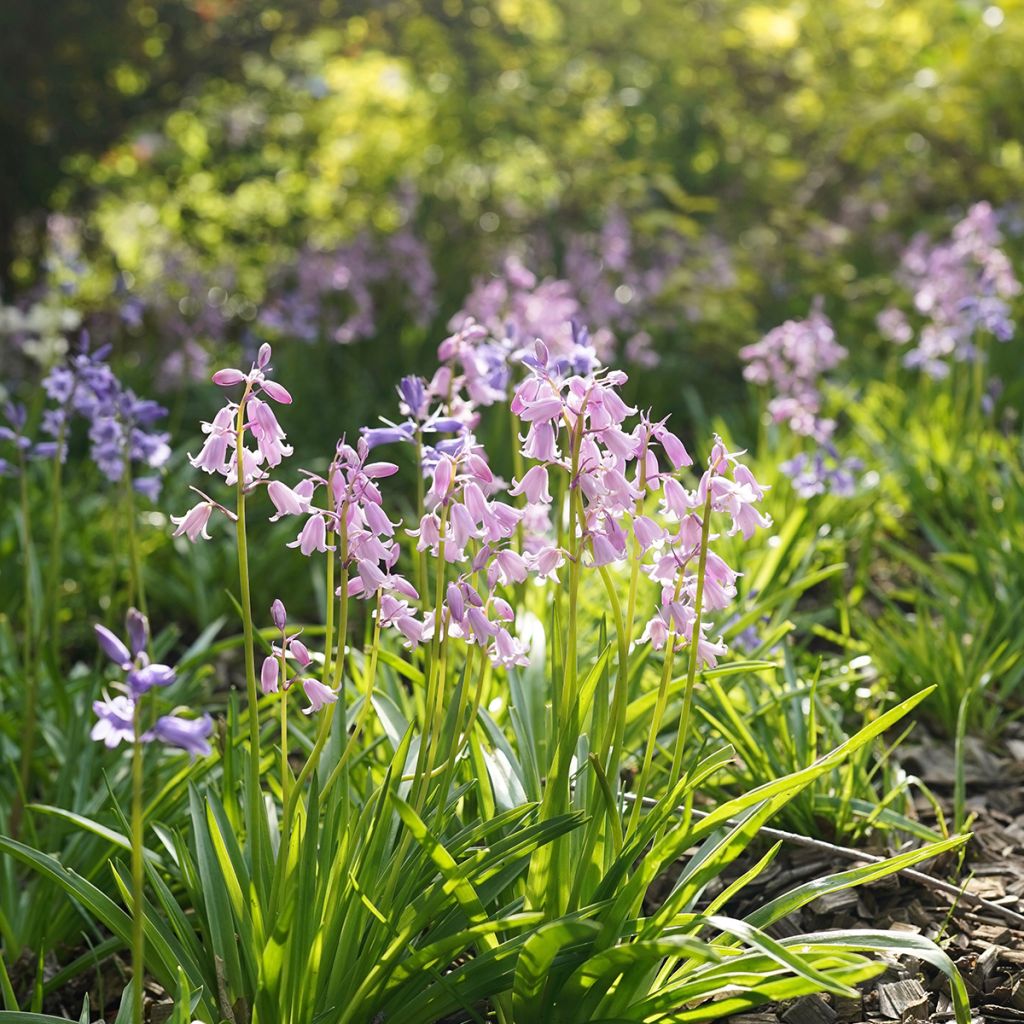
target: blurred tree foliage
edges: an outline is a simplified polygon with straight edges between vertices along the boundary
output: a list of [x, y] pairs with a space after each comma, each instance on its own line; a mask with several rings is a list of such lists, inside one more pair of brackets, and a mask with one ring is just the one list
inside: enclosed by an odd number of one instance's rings
[[435, 252], [445, 314], [456, 308], [471, 276], [489, 268], [487, 253], [524, 234], [547, 233], [555, 271], [561, 231], [595, 229], [612, 206], [624, 208], [639, 233], [669, 230], [694, 241], [713, 236], [728, 244], [735, 282], [710, 298], [694, 343], [739, 345], [754, 330], [800, 310], [817, 291], [849, 302], [886, 286], [871, 275], [881, 251], [937, 214], [984, 197], [1002, 205], [1018, 196], [1024, 177], [1024, 0], [990, 4], [964, 0], [839, 0], [781, 3], [746, 0], [363, 0], [258, 0], [63, 0], [55, 5], [7, 4], [0, 16], [0, 126], [6, 139], [0, 164], [0, 257], [5, 277], [26, 286], [39, 276], [41, 215], [58, 209], [84, 217], [89, 275], [81, 285], [86, 298], [99, 302], [111, 293], [116, 270], [137, 284], [163, 281], [168, 255], [200, 274], [229, 271], [241, 305], [258, 304], [274, 267], [301, 246], [330, 247], [366, 228], [387, 234], [410, 218]]

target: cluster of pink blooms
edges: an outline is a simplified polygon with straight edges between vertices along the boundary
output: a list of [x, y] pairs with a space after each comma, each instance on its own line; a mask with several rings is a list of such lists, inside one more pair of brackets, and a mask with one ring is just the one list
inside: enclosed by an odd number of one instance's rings
[[912, 294], [914, 310], [924, 321], [917, 331], [903, 311], [895, 307], [884, 310], [876, 320], [882, 336], [898, 345], [916, 342], [903, 358], [906, 366], [919, 368], [933, 377], [944, 378], [950, 373], [950, 361], [971, 362], [978, 358], [977, 334], [988, 333], [1001, 342], [1010, 341], [1015, 331], [1010, 302], [1022, 291], [1002, 244], [998, 213], [985, 201], [972, 206], [965, 217], [955, 225], [950, 239], [936, 245], [926, 235], [916, 235], [902, 257], [902, 278]]
[[800, 497], [807, 497], [826, 492], [847, 496], [855, 490], [855, 474], [861, 465], [856, 459], [841, 459], [832, 441], [836, 426], [834, 419], [822, 415], [823, 399], [821, 384], [824, 376], [847, 358], [847, 350], [837, 342], [831, 322], [817, 302], [806, 319], [788, 321], [770, 331], [759, 341], [740, 350], [740, 356], [745, 361], [744, 376], [750, 382], [770, 389], [773, 394], [768, 404], [768, 412], [773, 422], [785, 425], [798, 436], [810, 438], [815, 444], [814, 452], [802, 452], [781, 465]]
[[740, 357], [745, 361], [744, 376], [749, 382], [772, 389], [773, 395], [767, 408], [774, 422], [787, 424], [794, 432], [823, 443], [831, 438], [835, 428], [834, 420], [821, 417], [822, 399], [820, 384], [822, 377], [847, 358], [847, 350], [837, 342], [832, 323], [817, 304], [805, 320], [789, 320], [770, 331], [759, 342], [740, 349]]
[[426, 495], [424, 513], [416, 530], [409, 531], [419, 551], [426, 551], [445, 564], [469, 567], [447, 586], [441, 612], [444, 632], [485, 650], [494, 665], [507, 667], [527, 663], [526, 645], [508, 628], [514, 621], [514, 613], [509, 603], [498, 595], [497, 587], [522, 583], [528, 577], [529, 561], [510, 544], [523, 514], [521, 510], [493, 496], [501, 487], [471, 434], [465, 434], [457, 451], [440, 455], [431, 475], [431, 485]]
[[[406, 377], [398, 388], [403, 421], [365, 430], [355, 446], [340, 440], [326, 478], [307, 472], [294, 487], [268, 475], [291, 451], [267, 401], [288, 401], [287, 391], [266, 377], [270, 354], [265, 345], [250, 372], [220, 370], [213, 379], [223, 386], [245, 385], [244, 410], [231, 401], [205, 429], [209, 438], [192, 464], [234, 483], [238, 423], [255, 444], [243, 450], [245, 489], [265, 485], [277, 519], [290, 515], [304, 520], [291, 546], [305, 555], [336, 551], [344, 575], [340, 595], [374, 602], [378, 628], [395, 629], [407, 647], [453, 637], [480, 648], [494, 665], [507, 668], [528, 663], [528, 645], [516, 634], [514, 610], [504, 594], [530, 580], [553, 580], [573, 558], [593, 567], [638, 564], [660, 591], [659, 607], [641, 637], [658, 649], [695, 643], [702, 663], [713, 665], [726, 648], [708, 637], [697, 594], [698, 567], [704, 562], [703, 607], [718, 612], [736, 595], [736, 574], [715, 552], [702, 552], [708, 514], [728, 516], [728, 531], [748, 537], [771, 522], [756, 508], [765, 491], [717, 437], [707, 469], [692, 492], [678, 478], [693, 463], [683, 443], [666, 425], [628, 406], [619, 393], [627, 375], [599, 367], [585, 329], [572, 325], [573, 349], [554, 355], [541, 340], [517, 355], [519, 380], [510, 407], [525, 431], [519, 438], [525, 471], [509, 485], [495, 475], [472, 431], [479, 417], [477, 406], [497, 399], [493, 391], [473, 397], [474, 378], [460, 346], [473, 348], [475, 327], [469, 324], [441, 347], [449, 361], [430, 382]], [[400, 571], [399, 525], [385, 513], [379, 481], [396, 473], [396, 464], [370, 458], [377, 444], [415, 441], [421, 457], [419, 468], [429, 482], [416, 527], [403, 531], [434, 564], [435, 595], [422, 595]], [[281, 635], [260, 676], [264, 693], [301, 682], [313, 712], [338, 699], [336, 693], [305, 673], [312, 658], [297, 633], [287, 632], [283, 605], [278, 601], [271, 612]], [[176, 522], [177, 532], [198, 539], [216, 503], [209, 498]], [[564, 509], [555, 507], [551, 474], [560, 474], [559, 501], [571, 495], [574, 534], [560, 544], [553, 522], [564, 522]], [[427, 434], [449, 434], [433, 444], [424, 443]]]
[[[748, 470], [716, 438], [708, 469], [693, 492], [686, 490], [676, 475], [693, 463], [683, 443], [663, 422], [643, 416], [628, 430], [625, 422], [638, 411], [625, 404], [617, 390], [627, 381], [623, 372], [609, 369], [583, 375], [562, 376], [554, 369], [547, 348], [538, 341], [534, 355], [526, 361], [532, 372], [517, 388], [511, 407], [527, 430], [521, 438], [523, 455], [534, 463], [509, 491], [524, 496], [528, 509], [538, 509], [547, 517], [551, 508], [550, 471], [568, 474], [568, 492], [578, 496], [579, 512], [573, 549], [595, 567], [626, 562], [638, 552], [644, 573], [661, 588], [660, 606], [641, 637], [657, 649], [691, 644], [699, 615], [696, 591], [705, 515], [721, 512], [729, 517], [729, 534], [740, 532], [747, 538], [771, 521], [755, 507], [765, 493]], [[716, 554], [707, 551], [703, 606], [714, 611], [724, 608], [735, 594], [736, 573]], [[703, 620], [696, 640], [699, 660], [713, 666], [726, 648], [706, 638], [707, 623]], [[538, 571], [555, 566], [572, 554], [547, 545], [531, 554]], [[660, 521], [647, 514], [647, 498], [658, 494]]]

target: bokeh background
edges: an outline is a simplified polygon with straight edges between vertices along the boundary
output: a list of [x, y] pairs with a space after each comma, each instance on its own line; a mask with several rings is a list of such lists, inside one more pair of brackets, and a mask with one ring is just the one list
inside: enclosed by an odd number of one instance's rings
[[[1016, 212], [1024, 176], [1024, 3], [937, 0], [834, 0], [786, 4], [735, 0], [381, 0], [371, 3], [299, 0], [64, 0], [0, 5], [0, 358], [7, 387], [54, 361], [83, 325], [138, 391], [167, 405], [175, 455], [153, 526], [186, 504], [184, 451], [198, 443], [197, 421], [215, 411], [207, 374], [272, 340], [281, 376], [297, 394], [288, 431], [304, 466], [329, 449], [333, 438], [394, 412], [394, 384], [403, 372], [433, 372], [438, 344], [466, 313], [531, 335], [563, 330], [573, 315], [588, 323], [605, 359], [629, 369], [633, 398], [693, 424], [710, 410], [734, 416], [738, 437], [753, 419], [736, 352], [788, 317], [804, 317], [819, 295], [851, 355], [844, 373], [891, 358], [874, 319], [892, 298], [901, 253], [916, 231], [941, 233], [975, 201], [998, 207], [1007, 247], [1019, 252], [1024, 210]], [[224, 603], [202, 581], [217, 579], [216, 555], [167, 560], [167, 608], [195, 610], [197, 624]], [[110, 494], [82, 497], [83, 524], [109, 515]], [[166, 530], [145, 541], [158, 561]], [[104, 595], [81, 595], [83, 613]]]

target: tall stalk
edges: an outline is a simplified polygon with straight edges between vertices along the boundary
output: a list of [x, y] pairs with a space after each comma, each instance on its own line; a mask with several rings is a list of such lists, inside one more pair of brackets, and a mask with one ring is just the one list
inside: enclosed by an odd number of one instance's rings
[[670, 775], [670, 785], [674, 784], [680, 774], [689, 731], [693, 693], [699, 661], [699, 645], [701, 633], [704, 586], [705, 580], [710, 527], [712, 491], [709, 480], [703, 514], [700, 549], [694, 602], [695, 618], [691, 640], [683, 706]]
[[[577, 617], [583, 542], [579, 525], [582, 520], [579, 492], [576, 486], [582, 442], [585, 405], [585, 400], [574, 423], [567, 423], [571, 445], [570, 477], [567, 485], [568, 505], [568, 536], [569, 580], [563, 674], [560, 691], [553, 703], [554, 734], [553, 738], [555, 758], [549, 775], [548, 788], [551, 798], [544, 801], [552, 816], [566, 812], [570, 802], [570, 766], [579, 729], [577, 701]], [[569, 856], [571, 837], [565, 836], [554, 841], [550, 847], [551, 864], [546, 865], [546, 910], [553, 915], [563, 913], [565, 909], [562, 891], [564, 879], [569, 877]]]
[[129, 551], [130, 585], [130, 593], [129, 606], [135, 605], [143, 615], [148, 615], [141, 557], [139, 549], [135, 519], [136, 513], [130, 461], [126, 454], [123, 478], [123, 489], [126, 514]]
[[62, 556], [62, 492], [63, 470], [62, 456], [66, 434], [66, 425], [62, 419], [57, 440], [57, 453], [54, 458], [51, 474], [51, 512], [49, 560], [47, 568], [47, 620], [50, 626], [50, 653], [52, 665], [56, 668], [59, 664], [60, 614], [60, 583]]
[[[618, 654], [618, 670], [613, 691], [611, 719], [601, 754], [607, 776], [611, 778], [618, 778], [618, 766], [624, 739], [626, 711], [628, 700], [629, 652], [634, 632], [639, 578], [643, 552], [634, 528], [632, 535], [630, 558], [630, 577], [624, 622], [617, 598], [606, 569], [602, 569], [602, 576], [613, 607], [619, 641]], [[643, 512], [647, 486], [646, 462], [647, 446], [645, 442], [639, 456], [639, 476], [638, 487], [641, 492], [634, 510], [633, 520]]]
[[[348, 585], [348, 543], [347, 506], [343, 505], [339, 517], [337, 556], [341, 570], [339, 574], [338, 603], [337, 653], [333, 661], [332, 687], [339, 695], [339, 704], [345, 699], [341, 692], [347, 640], [349, 606]], [[322, 751], [330, 735], [338, 704], [334, 703], [325, 711], [314, 746], [295, 781], [290, 797], [285, 806], [285, 819], [290, 822], [303, 785], [318, 765]], [[321, 792], [322, 797], [332, 788], [346, 759], [344, 754], [329, 777]], [[328, 656], [325, 660], [324, 682], [327, 682], [327, 666]], [[350, 748], [359, 732], [359, 728], [348, 744]], [[331, 647], [330, 637], [327, 641], [327, 648]], [[333, 591], [329, 596], [333, 601]]]
[[[288, 693], [286, 688], [288, 667], [283, 645], [279, 659], [281, 678], [279, 712], [280, 756], [280, 779], [282, 799], [282, 804], [287, 806], [290, 792], [290, 771], [288, 759]], [[287, 842], [288, 836], [288, 820], [282, 816], [282, 835]]]
[[26, 698], [19, 772], [19, 787], [11, 810], [10, 825], [12, 837], [18, 835], [28, 789], [35, 744], [38, 690], [38, 673], [34, 655], [34, 633], [35, 621], [34, 592], [32, 584], [33, 564], [33, 546], [27, 473], [27, 461], [19, 450], [20, 506], [23, 552], [23, 574], [24, 594], [22, 652]]
[[[429, 648], [426, 677], [427, 681], [424, 709], [424, 721], [417, 761], [417, 792], [419, 798], [425, 798], [430, 776], [433, 735], [434, 711], [443, 681], [444, 653], [446, 646], [442, 628], [446, 575], [445, 549], [448, 518], [447, 505], [442, 504], [440, 518], [438, 552], [435, 582], [434, 613], [434, 633]], [[418, 798], [414, 803], [418, 813], [423, 807]]]
[[243, 622], [244, 649], [247, 697], [249, 714], [250, 752], [248, 765], [249, 793], [250, 799], [247, 803], [247, 830], [253, 846], [254, 867], [262, 860], [261, 831], [256, 825], [257, 815], [263, 811], [253, 803], [260, 798], [260, 736], [258, 694], [255, 666], [254, 629], [252, 614], [246, 526], [246, 508], [244, 458], [244, 440], [246, 405], [252, 387], [248, 382], [238, 407], [236, 422], [236, 531], [240, 589], [240, 604]]
[[131, 830], [132, 920], [132, 979], [133, 983], [132, 1018], [135, 1024], [143, 1024], [143, 994], [145, 947], [143, 899], [144, 879], [143, 846], [144, 839], [143, 816], [143, 755], [142, 732], [142, 705], [137, 703], [134, 714], [134, 736], [131, 771], [132, 777]]

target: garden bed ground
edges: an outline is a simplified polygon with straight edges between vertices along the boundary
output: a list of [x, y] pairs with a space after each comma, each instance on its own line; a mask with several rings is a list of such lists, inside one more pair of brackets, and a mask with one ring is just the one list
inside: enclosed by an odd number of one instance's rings
[[[965, 890], [994, 906], [968, 906], [969, 897], [962, 899], [903, 875], [820, 899], [769, 929], [778, 936], [829, 929], [888, 928], [921, 934], [942, 941], [966, 980], [976, 1021], [1024, 1022], [1024, 731], [1023, 727], [1007, 740], [1005, 756], [995, 756], [980, 744], [967, 740], [967, 810], [975, 815], [973, 836], [961, 874]], [[893, 961], [886, 972], [866, 987], [860, 1000], [841, 1000], [816, 995], [783, 1004], [768, 1005], [730, 1018], [732, 1024], [854, 1024], [862, 1022], [952, 1021], [953, 1014], [946, 981], [942, 974], [911, 960]], [[745, 890], [744, 900], [726, 909], [738, 917], [802, 882], [853, 866], [857, 862], [823, 851], [786, 842], [773, 864]], [[903, 763], [937, 793], [951, 816], [955, 764], [947, 743], [934, 741], [902, 749]], [[97, 977], [94, 973], [46, 1001], [49, 1013], [76, 1014], [87, 991], [97, 1000]], [[116, 957], [101, 970], [107, 1008], [115, 1011], [128, 970]], [[149, 1021], [165, 1020], [172, 1005], [159, 991], [150, 991]], [[956, 877], [954, 862], [924, 864], [922, 871], [937, 878]], [[933, 813], [930, 804], [922, 798], [918, 809], [924, 821]], [[20, 965], [30, 978], [36, 966], [27, 959]], [[872, 853], [888, 852], [879, 844]]]
[[[972, 907], [964, 900], [904, 876], [893, 876], [875, 884], [821, 898], [772, 929], [779, 936], [823, 929], [890, 928], [941, 939], [965, 979], [976, 1021], [1024, 1021], [1024, 730], [1006, 742], [1006, 756], [998, 756], [967, 740], [967, 810], [976, 816], [961, 878], [966, 892], [985, 899], [993, 907]], [[953, 1017], [947, 982], [939, 972], [910, 960], [899, 961], [865, 989], [862, 999], [845, 1001], [814, 995], [785, 1004], [764, 1006], [731, 1018], [732, 1024], [850, 1024], [861, 1021], [950, 1021]], [[749, 909], [807, 880], [852, 866], [848, 860], [789, 844], [765, 873], [746, 892]], [[903, 762], [951, 807], [955, 766], [948, 746], [938, 741], [903, 749]], [[953, 877], [954, 864], [930, 863], [921, 870], [938, 878]], [[919, 810], [926, 821], [932, 809], [923, 798]], [[732, 914], [743, 915], [745, 907], [729, 907]]]

